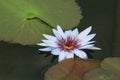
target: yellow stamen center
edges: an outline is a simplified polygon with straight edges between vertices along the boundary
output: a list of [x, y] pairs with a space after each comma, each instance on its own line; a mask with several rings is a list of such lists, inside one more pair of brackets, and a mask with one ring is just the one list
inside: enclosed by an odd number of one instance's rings
[[63, 44], [63, 48], [69, 50], [74, 48], [74, 43], [72, 41], [68, 41]]
[[73, 46], [68, 46], [64, 45], [63, 48], [65, 49], [69, 49], [67, 50], [73, 49]]

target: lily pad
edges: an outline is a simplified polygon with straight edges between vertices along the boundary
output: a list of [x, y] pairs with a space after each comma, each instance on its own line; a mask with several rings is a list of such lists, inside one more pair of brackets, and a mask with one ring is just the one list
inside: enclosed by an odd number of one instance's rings
[[96, 69], [90, 71], [86, 73], [82, 80], [120, 80], [120, 74], [114, 71], [107, 70], [100, 68]]
[[47, 0], [13, 0], [15, 1], [7, 0], [0, 0], [0, 20], [1, 18], [0, 25], [0, 40], [8, 41], [14, 43], [19, 43], [25, 45], [35, 44], [41, 40], [43, 38], [41, 34], [45, 33], [46, 34], [51, 34], [51, 28], [55, 28], [57, 26], [55, 25], [59, 25], [64, 29], [70, 29], [74, 27], [75, 26], [77, 26], [80, 21], [81, 17], [82, 19], [80, 8], [76, 3], [75, 0], [51, 0], [53, 1]]
[[55, 65], [50, 68], [49, 69], [45, 74], [45, 80], [80, 80], [86, 72], [98, 67], [100, 67], [100, 61], [91, 59], [85, 60], [77, 58], [73, 59], [67, 59]]
[[119, 71], [120, 73], [120, 57], [108, 57], [110, 58], [105, 58], [101, 63], [101, 67], [104, 69], [116, 71]]

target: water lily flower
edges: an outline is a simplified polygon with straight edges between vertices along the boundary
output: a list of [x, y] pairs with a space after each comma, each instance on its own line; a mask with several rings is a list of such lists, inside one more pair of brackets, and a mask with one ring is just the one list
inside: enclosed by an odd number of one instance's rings
[[46, 47], [47, 48], [38, 49], [41, 51], [51, 51], [51, 54], [60, 56], [58, 58], [58, 60], [59, 62], [65, 59], [70, 58], [74, 58], [74, 54], [75, 55], [83, 59], [87, 59], [88, 58], [87, 54], [83, 51], [83, 49], [96, 50], [102, 50], [99, 48], [94, 46], [94, 44], [92, 44], [96, 41], [92, 41], [90, 40], [94, 38], [96, 34], [95, 33], [93, 34], [89, 34], [92, 28], [92, 26], [91, 26], [84, 30], [80, 33], [79, 34], [78, 28], [73, 29], [75, 30], [71, 30], [63, 31], [62, 28], [58, 25], [57, 24], [57, 29], [52, 29], [54, 36], [46, 34], [43, 34], [43, 36], [47, 39], [43, 40], [41, 41], [43, 42], [36, 44], [38, 45]]

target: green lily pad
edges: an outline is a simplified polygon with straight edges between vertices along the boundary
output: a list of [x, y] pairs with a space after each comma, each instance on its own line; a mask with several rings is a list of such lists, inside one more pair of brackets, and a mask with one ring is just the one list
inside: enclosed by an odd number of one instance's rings
[[90, 71], [86, 73], [82, 80], [119, 80], [120, 78], [120, 74], [115, 71], [106, 70], [101, 68], [97, 68], [99, 69], [95, 69]]
[[35, 44], [41, 40], [43, 38], [41, 34], [45, 33], [46, 34], [51, 34], [51, 28], [55, 28], [57, 26], [55, 25], [59, 25], [64, 29], [70, 29], [74, 27], [75, 26], [77, 26], [81, 18], [82, 18], [80, 8], [76, 3], [75, 0], [51, 0], [53, 1], [47, 0], [13, 0], [15, 1], [7, 0], [0, 0], [0, 20], [1, 18], [0, 25], [0, 40], [8, 41], [14, 43], [19, 43], [25, 45]]
[[120, 57], [107, 57], [109, 58], [105, 58], [101, 63], [101, 67], [104, 69], [116, 71], [119, 71], [120, 73]]

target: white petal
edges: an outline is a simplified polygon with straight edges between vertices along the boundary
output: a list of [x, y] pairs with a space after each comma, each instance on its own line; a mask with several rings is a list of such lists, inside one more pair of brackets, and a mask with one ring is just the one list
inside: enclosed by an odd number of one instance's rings
[[81, 42], [77, 44], [80, 44], [82, 46], [88, 45], [92, 43], [95, 43], [95, 41], [91, 41], [89, 42]]
[[59, 62], [65, 59], [66, 57], [66, 55], [63, 50], [59, 55], [59, 59], [58, 57]]
[[57, 30], [53, 29], [53, 32], [55, 36], [59, 39], [63, 38], [64, 40], [66, 37], [62, 29], [58, 24], [57, 26]]
[[77, 28], [73, 30], [73, 35], [76, 36], [79, 34], [79, 33]]
[[74, 54], [72, 53], [66, 53], [66, 58], [74, 58]]
[[51, 53], [51, 54], [55, 55], [59, 55], [61, 51], [59, 48], [55, 48], [57, 49], [53, 49]]
[[87, 36], [84, 38], [85, 39], [81, 41], [83, 42], [87, 42], [94, 38], [96, 34], [91, 34]]
[[92, 28], [92, 26], [89, 27], [81, 32], [78, 36], [78, 38], [83, 38], [89, 34]]
[[94, 44], [89, 44], [91, 45], [80, 46], [79, 50], [80, 49], [88, 49], [94, 46]]
[[74, 35], [72, 32], [72, 30], [69, 30], [65, 31], [65, 35], [68, 36], [66, 37]]
[[49, 46], [47, 44], [43, 43], [37, 43], [37, 45], [42, 46]]
[[52, 29], [54, 34], [57, 38], [57, 39], [61, 39], [62, 37], [58, 31], [54, 29]]
[[59, 33], [63, 38], [64, 40], [66, 37], [62, 29], [59, 25], [57, 25], [57, 29]]
[[75, 55], [83, 59], [87, 59], [88, 58], [86, 53], [84, 51], [80, 50], [75, 49], [77, 50], [73, 51], [75, 52]]
[[64, 33], [62, 29], [58, 24], [57, 26], [57, 31], [61, 33], [61, 34], [65, 34]]
[[87, 49], [97, 50], [101, 50], [101, 48], [95, 47], [91, 47]]
[[49, 40], [55, 40], [53, 41], [57, 40], [56, 37], [50, 35], [44, 34], [43, 35], [44, 37]]
[[54, 41], [46, 40], [42, 40], [43, 42], [49, 46], [54, 47], [58, 47], [58, 46]]
[[51, 51], [53, 49], [49, 47], [47, 48], [38, 49], [41, 51]]

